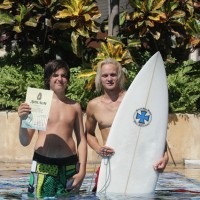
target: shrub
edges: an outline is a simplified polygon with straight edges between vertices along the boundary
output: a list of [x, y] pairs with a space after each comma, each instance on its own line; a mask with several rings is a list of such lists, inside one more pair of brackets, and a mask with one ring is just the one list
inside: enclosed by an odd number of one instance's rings
[[[169, 97], [169, 113], [199, 113], [200, 111], [200, 66], [200, 62], [186, 61], [182, 63], [170, 64], [166, 64], [167, 77], [168, 81]], [[5, 65], [4, 62], [1, 62], [2, 67], [0, 67], [0, 110], [15, 110], [22, 101], [25, 101], [26, 91], [28, 86], [30, 87], [43, 88], [43, 68], [40, 64], [35, 64], [31, 65], [26, 59], [26, 62], [22, 61], [17, 63], [15, 66], [13, 62], [11, 65]], [[70, 84], [67, 93], [68, 97], [77, 101], [81, 104], [83, 110], [85, 110], [88, 102], [90, 100], [98, 95], [95, 91], [94, 85], [91, 86], [91, 89], [85, 88], [89, 80], [85, 78], [79, 78], [79, 74], [81, 73], [81, 66], [69, 69], [71, 73]], [[126, 68], [127, 70], [127, 77], [126, 88], [128, 88], [130, 84], [139, 70], [138, 65], [130, 65]], [[149, 56], [148, 52], [141, 57], [140, 63], [142, 63], [140, 67], [148, 60]]]
[[26, 90], [28, 86], [41, 88], [42, 86], [42, 77], [41, 75], [43, 74], [42, 70], [43, 70], [41, 66], [36, 64], [33, 71], [26, 71], [21, 69], [21, 67], [17, 67], [12, 65], [10, 66], [6, 65], [1, 68], [0, 69], [0, 97], [1, 95], [0, 102], [0, 110], [11, 109], [16, 109], [18, 106], [20, 102], [25, 101]]
[[190, 60], [184, 62], [176, 68], [174, 72], [171, 72], [168, 76], [169, 98], [169, 106], [170, 112], [177, 113], [177, 112], [182, 113], [199, 113], [200, 111], [200, 70], [199, 72], [200, 66], [200, 62], [195, 62]]

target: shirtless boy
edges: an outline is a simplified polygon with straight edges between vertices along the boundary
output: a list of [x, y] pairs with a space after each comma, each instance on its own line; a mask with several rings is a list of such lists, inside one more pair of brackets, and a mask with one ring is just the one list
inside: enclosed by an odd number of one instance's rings
[[[95, 98], [89, 102], [87, 108], [86, 113], [87, 117], [86, 121], [87, 141], [91, 148], [96, 151], [96, 153], [102, 156], [110, 156], [114, 153], [114, 149], [105, 145], [109, 132], [111, 126], [115, 115], [118, 108], [124, 96], [126, 91], [123, 89], [125, 77], [120, 64], [112, 58], [108, 58], [98, 64], [97, 72], [95, 80], [96, 90], [104, 93], [100, 96]], [[169, 158], [168, 157], [167, 149], [166, 149], [162, 158], [154, 165], [154, 169], [161, 171], [165, 168]], [[99, 143], [95, 133], [96, 125], [98, 124], [102, 136], [103, 142], [103, 146]], [[98, 179], [98, 170], [97, 174], [96, 183]], [[93, 190], [96, 191], [96, 184]]]
[[[61, 60], [53, 60], [46, 65], [44, 71], [44, 79], [45, 89], [49, 89], [54, 92], [46, 131], [38, 131], [38, 135], [34, 150], [33, 161], [30, 176], [28, 191], [29, 196], [40, 197], [51, 197], [68, 194], [68, 190], [75, 192], [78, 192], [84, 178], [86, 171], [87, 147], [87, 143], [83, 128], [82, 111], [80, 105], [76, 102], [66, 97], [65, 93], [68, 83], [69, 85], [70, 72], [67, 64]], [[20, 128], [19, 133], [19, 138], [22, 145], [25, 146], [29, 145], [36, 131], [32, 129]], [[31, 112], [30, 106], [26, 103], [22, 103], [18, 109], [18, 114], [20, 118], [20, 122], [24, 118]], [[77, 140], [75, 142], [72, 136], [73, 130]], [[77, 151], [76, 148], [76, 142], [77, 144]], [[68, 185], [71, 188], [67, 188]]]

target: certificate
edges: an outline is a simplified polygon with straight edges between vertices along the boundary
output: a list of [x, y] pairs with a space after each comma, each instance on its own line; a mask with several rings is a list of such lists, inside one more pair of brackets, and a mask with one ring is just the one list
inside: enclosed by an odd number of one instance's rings
[[31, 112], [27, 117], [27, 118], [22, 120], [21, 127], [24, 128], [28, 128], [32, 129], [41, 130], [45, 131], [46, 129], [47, 124], [49, 116], [50, 109], [53, 95], [53, 91], [51, 90], [47, 90], [34, 88], [28, 87], [26, 95], [26, 102], [31, 108]]

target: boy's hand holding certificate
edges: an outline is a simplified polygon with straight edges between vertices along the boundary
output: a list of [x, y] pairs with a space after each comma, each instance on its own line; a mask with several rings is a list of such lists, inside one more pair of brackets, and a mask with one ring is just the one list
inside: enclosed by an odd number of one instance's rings
[[21, 127], [24, 128], [28, 128], [32, 129], [41, 130], [45, 131], [47, 125], [49, 114], [50, 109], [53, 95], [53, 91], [49, 90], [48, 90], [33, 88], [28, 87], [26, 97], [26, 103], [28, 103], [31, 108], [31, 112], [26, 119], [23, 119], [22, 122]]

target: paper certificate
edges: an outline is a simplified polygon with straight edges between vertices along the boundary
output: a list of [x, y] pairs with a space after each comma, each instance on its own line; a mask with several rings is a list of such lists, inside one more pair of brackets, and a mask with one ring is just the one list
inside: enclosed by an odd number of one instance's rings
[[31, 112], [27, 117], [27, 118], [22, 120], [21, 128], [28, 128], [32, 129], [41, 130], [45, 131], [47, 125], [49, 114], [50, 109], [53, 95], [53, 91], [49, 90], [48, 90], [33, 88], [28, 87], [26, 95], [26, 102], [31, 108]]

